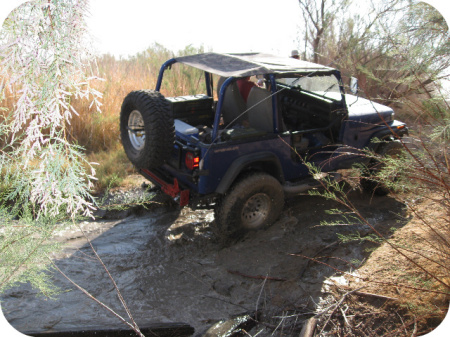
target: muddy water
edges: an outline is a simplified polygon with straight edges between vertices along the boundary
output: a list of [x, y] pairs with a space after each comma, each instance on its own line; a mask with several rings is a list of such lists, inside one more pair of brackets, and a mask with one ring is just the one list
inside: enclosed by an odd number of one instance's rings
[[[215, 240], [209, 227], [214, 218], [212, 211], [184, 209], [180, 211], [173, 208], [159, 207], [139, 215], [132, 215], [120, 220], [103, 220], [92, 222], [84, 222], [79, 225], [90, 239], [94, 247], [115, 280], [135, 320], [142, 325], [169, 322], [184, 322], [193, 326], [197, 334], [201, 334], [216, 321], [244, 313], [260, 311], [266, 319], [290, 311], [312, 311], [323, 297], [323, 282], [334, 273], [332, 269], [292, 254], [314, 256], [318, 254], [339, 257], [348, 261], [356, 259], [363, 261], [365, 252], [362, 244], [334, 244], [337, 240], [337, 233], [369, 233], [370, 229], [363, 226], [320, 226], [322, 220], [333, 220], [332, 216], [324, 214], [325, 209], [335, 208], [337, 205], [316, 197], [300, 196], [288, 201], [281, 219], [269, 229], [251, 234], [241, 240], [224, 247]], [[7, 292], [2, 298], [2, 309], [9, 322], [20, 332], [96, 328], [123, 328], [123, 323], [71, 285], [59, 273], [54, 272], [55, 283], [64, 290], [56, 301], [40, 296], [28, 285], [22, 285]], [[126, 317], [113, 285], [78, 228], [72, 228], [60, 232], [57, 238], [68, 245], [62, 255], [55, 257], [58, 267], [72, 279], [122, 316]], [[371, 223], [378, 227], [393, 227], [403, 225], [398, 216], [403, 206], [388, 198], [371, 199], [356, 193], [353, 201], [361, 207]], [[337, 259], [326, 261], [345, 271], [355, 267]]]

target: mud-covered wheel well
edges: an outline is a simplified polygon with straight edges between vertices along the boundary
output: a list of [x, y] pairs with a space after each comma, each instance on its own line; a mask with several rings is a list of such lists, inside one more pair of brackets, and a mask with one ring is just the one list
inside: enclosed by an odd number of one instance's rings
[[284, 183], [284, 177], [283, 172], [279, 158], [272, 153], [268, 152], [259, 152], [243, 156], [242, 156], [237, 159], [231, 164], [226, 173], [222, 175], [222, 178], [215, 192], [220, 195], [226, 194], [233, 184], [235, 184], [242, 176], [252, 172], [260, 172], [268, 174], [272, 176], [282, 184]]
[[263, 162], [257, 162], [251, 163], [242, 169], [231, 184], [230, 187], [238, 181], [249, 175], [257, 173], [266, 173], [272, 176], [278, 180], [281, 184], [285, 181], [282, 173], [276, 163], [269, 161], [265, 161]]

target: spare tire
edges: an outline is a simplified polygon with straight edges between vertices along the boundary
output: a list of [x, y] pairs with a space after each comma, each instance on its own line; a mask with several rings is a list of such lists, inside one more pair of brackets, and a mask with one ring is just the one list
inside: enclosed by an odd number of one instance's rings
[[151, 90], [132, 91], [126, 96], [121, 107], [120, 120], [120, 130], [122, 143], [126, 154], [130, 161], [138, 168], [155, 168], [161, 166], [169, 157], [172, 151], [175, 138], [174, 123], [170, 104], [161, 93]]

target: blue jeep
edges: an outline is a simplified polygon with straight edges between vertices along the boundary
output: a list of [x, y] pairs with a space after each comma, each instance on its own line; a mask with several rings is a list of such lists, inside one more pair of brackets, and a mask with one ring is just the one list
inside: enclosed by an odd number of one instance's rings
[[[215, 209], [215, 230], [222, 235], [233, 236], [270, 225], [280, 216], [286, 197], [318, 186], [305, 163], [313, 163], [325, 173], [332, 174], [340, 169], [350, 168], [354, 164], [365, 160], [360, 150], [367, 147], [382, 155], [394, 155], [400, 147], [397, 139], [408, 133], [406, 125], [393, 119], [394, 112], [391, 108], [344, 92], [344, 87], [340, 72], [332, 68], [304, 61], [258, 53], [238, 54], [205, 53], [171, 59], [162, 65], [155, 90], [142, 90], [129, 93], [122, 104], [120, 119], [121, 137], [126, 154], [142, 175], [179, 202], [181, 206], [189, 205], [194, 208], [207, 207]], [[194, 67], [204, 72], [206, 92], [178, 97], [164, 97], [160, 92], [164, 73], [176, 63]], [[239, 91], [237, 80], [247, 77], [260, 82], [251, 89], [246, 102]], [[378, 187], [378, 193], [385, 193], [382, 187]], [[384, 142], [372, 142], [377, 138]]]

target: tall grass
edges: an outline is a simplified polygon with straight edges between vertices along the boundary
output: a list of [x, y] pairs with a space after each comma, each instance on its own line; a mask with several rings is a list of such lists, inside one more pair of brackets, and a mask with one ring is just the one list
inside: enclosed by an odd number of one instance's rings
[[[96, 65], [100, 77], [104, 79], [95, 89], [103, 94], [102, 104], [102, 113], [98, 113], [82, 100], [73, 102], [79, 115], [68, 127], [71, 138], [86, 149], [87, 153], [114, 150], [119, 140], [119, 118], [121, 105], [124, 98], [130, 91], [144, 89], [155, 89], [157, 79], [161, 65], [167, 60], [173, 57], [203, 52], [202, 48], [198, 49], [189, 46], [175, 54], [158, 44], [156, 44], [146, 50], [128, 59], [117, 59], [111, 55], [103, 55], [97, 59]], [[199, 86], [199, 82], [204, 87], [203, 75], [200, 71], [180, 65], [175, 65], [172, 70], [166, 71], [161, 91], [166, 96], [177, 96], [185, 94], [192, 94]]]
[[[98, 163], [96, 189], [100, 190], [108, 186], [120, 183], [121, 179], [134, 170], [127, 159], [121, 146], [119, 123], [121, 105], [124, 98], [131, 90], [154, 89], [156, 84], [161, 65], [170, 58], [204, 52], [202, 48], [195, 48], [188, 46], [183, 50], [174, 53], [161, 45], [155, 44], [146, 50], [126, 59], [118, 59], [108, 54], [100, 56], [92, 66], [97, 72], [102, 81], [96, 81], [94, 89], [102, 94], [101, 107], [101, 112], [89, 104], [87, 100], [75, 99], [71, 102], [78, 115], [74, 117], [66, 127], [67, 135], [70, 141], [79, 145], [85, 149], [89, 161]], [[192, 68], [176, 64], [170, 70], [166, 71], [162, 85], [161, 92], [166, 96], [176, 96], [197, 93], [204, 88], [203, 72]], [[18, 92], [13, 88], [2, 100], [0, 112], [0, 123], [8, 117], [9, 111], [13, 111], [15, 96], [10, 92]]]

